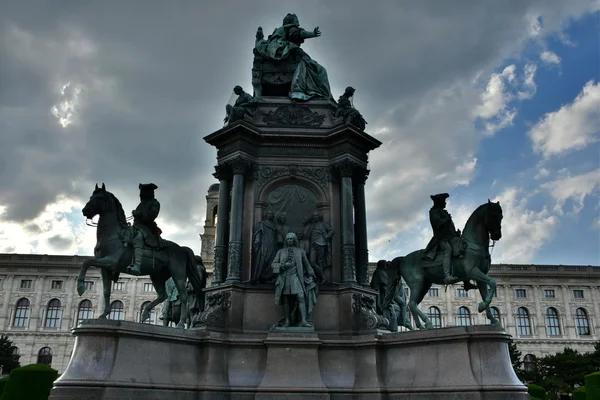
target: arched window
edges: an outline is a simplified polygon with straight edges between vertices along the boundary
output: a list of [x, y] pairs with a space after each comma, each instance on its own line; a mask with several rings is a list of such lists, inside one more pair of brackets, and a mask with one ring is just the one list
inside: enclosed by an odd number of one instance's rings
[[111, 303], [111, 307], [109, 317], [109, 319], [114, 320], [124, 320], [124, 306], [122, 302], [118, 300], [116, 300]]
[[30, 301], [26, 298], [21, 298], [16, 304], [15, 312], [13, 322], [13, 327], [25, 327], [28, 325], [28, 321], [30, 308]]
[[[494, 307], [490, 307], [490, 311], [493, 317], [495, 318], [502, 324], [501, 314], [500, 313], [498, 308]], [[488, 324], [492, 323], [491, 322], [488, 318]]]
[[10, 349], [10, 355], [17, 355], [21, 354], [19, 352], [19, 348], [16, 346], [11, 346]]
[[520, 307], [517, 311], [517, 330], [519, 335], [526, 336], [530, 336], [532, 335], [530, 318], [528, 310], [524, 307]]
[[214, 226], [216, 227], [218, 211], [218, 204], [214, 206], [212, 213], [212, 226]]
[[546, 312], [546, 318], [547, 332], [548, 336], [560, 336], [561, 334], [560, 324], [559, 317], [557, 310], [553, 308], [548, 308]]
[[533, 354], [528, 354], [524, 356], [523, 362], [523, 366], [524, 370], [530, 372], [534, 372], [536, 369], [536, 358]]
[[81, 301], [78, 308], [77, 323], [81, 322], [80, 321], [93, 318], [93, 315], [92, 304], [90, 300], [86, 299], [86, 300]]
[[52, 352], [51, 348], [47, 347], [44, 347], [39, 351], [38, 356], [37, 363], [46, 364], [44, 365], [51, 366], [52, 360]]
[[576, 308], [576, 326], [578, 335], [587, 336], [591, 334], [590, 331], [589, 321], [587, 311], [583, 308]]
[[437, 307], [433, 306], [429, 308], [427, 314], [434, 328], [441, 328], [441, 313], [440, 311]]
[[49, 328], [59, 328], [60, 326], [61, 315], [62, 313], [60, 300], [56, 299], [52, 299], [47, 306], [44, 327]]
[[156, 321], [156, 314], [154, 309], [153, 308], [150, 312], [150, 317], [146, 320], [142, 322], [142, 314], [144, 310], [144, 308], [151, 302], [149, 301], [143, 303], [140, 310], [139, 321], [143, 323], [148, 324], [155, 325]]
[[470, 326], [471, 324], [470, 316], [470, 312], [468, 308], [463, 306], [458, 309], [458, 311], [456, 319], [456, 326]]

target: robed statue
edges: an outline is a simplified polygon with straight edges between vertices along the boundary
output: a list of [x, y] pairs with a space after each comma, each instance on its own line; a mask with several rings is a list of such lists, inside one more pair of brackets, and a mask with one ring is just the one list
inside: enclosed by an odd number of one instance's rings
[[[410, 330], [414, 329], [413, 328], [409, 318], [405, 291], [401, 280], [395, 288], [389, 281], [387, 269], [389, 268], [389, 263], [385, 260], [381, 260], [377, 262], [377, 267], [373, 274], [370, 284], [371, 288], [378, 293], [376, 308], [377, 313], [384, 316], [389, 322], [388, 329], [392, 332], [397, 332], [399, 326], [403, 326]], [[392, 301], [388, 306], [384, 303], [389, 290], [395, 290]]]
[[274, 219], [274, 212], [269, 210], [264, 219], [260, 221], [253, 236], [253, 254], [254, 268], [251, 283], [272, 283], [275, 279], [271, 266], [274, 257], [277, 251], [277, 239], [278, 231], [276, 223]]
[[[300, 27], [298, 17], [294, 14], [288, 14], [284, 17], [282, 27], [276, 28], [266, 40], [261, 27], [258, 28], [255, 45], [255, 53], [267, 60], [284, 63], [293, 56], [299, 55], [299, 62], [295, 69], [291, 83], [291, 89], [288, 95], [291, 99], [300, 100], [308, 100], [312, 98], [332, 99], [327, 73], [324, 67], [308, 56], [300, 47], [306, 39], [318, 37], [322, 34], [317, 26], [310, 32]], [[260, 92], [260, 85], [256, 85], [255, 90], [255, 96], [263, 96]]]
[[[303, 327], [311, 327], [310, 316], [316, 303], [316, 287], [313, 269], [304, 251], [298, 245], [298, 241], [295, 233], [291, 232], [286, 235], [285, 247], [277, 252], [272, 264], [273, 271], [277, 276], [275, 287], [275, 297], [274, 301], [276, 305], [283, 305], [284, 313], [284, 318], [281, 324], [284, 327], [296, 326]], [[299, 322], [294, 316], [295, 309], [299, 315]]]
[[367, 124], [365, 120], [358, 110], [353, 107], [352, 100], [355, 92], [354, 88], [349, 86], [345, 90], [344, 94], [340, 96], [337, 105], [335, 116], [343, 119], [344, 123], [349, 123], [364, 131], [366, 124]]
[[453, 251], [452, 240], [454, 238], [460, 237], [460, 231], [457, 231], [451, 216], [446, 209], [446, 200], [449, 196], [447, 192], [434, 195], [430, 196], [434, 203], [429, 212], [430, 221], [433, 231], [433, 237], [427, 245], [423, 254], [423, 259], [429, 261], [434, 260], [439, 250], [442, 256], [444, 277], [443, 279], [445, 284], [452, 284], [459, 280], [451, 274], [452, 260]]
[[245, 92], [241, 86], [238, 85], [234, 87], [234, 95], [238, 96], [233, 105], [229, 104], [226, 105], [226, 116], [223, 121], [227, 124], [230, 124], [234, 122], [243, 119], [246, 115], [251, 117], [253, 112], [254, 112], [260, 101], [249, 94]]

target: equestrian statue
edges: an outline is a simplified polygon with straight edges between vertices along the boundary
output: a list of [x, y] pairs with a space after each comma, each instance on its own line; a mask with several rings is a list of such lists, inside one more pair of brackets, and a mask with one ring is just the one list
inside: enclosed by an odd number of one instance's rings
[[80, 296], [85, 292], [85, 279], [88, 268], [92, 266], [100, 269], [103, 282], [104, 309], [98, 319], [106, 319], [110, 312], [111, 280], [117, 283], [120, 273], [129, 273], [137, 276], [149, 275], [158, 296], [143, 309], [141, 321], [149, 318], [151, 310], [167, 298], [165, 282], [172, 277], [181, 299], [181, 317], [177, 323], [177, 328], [185, 328], [185, 323], [188, 319], [188, 293], [185, 282], [189, 279], [200, 304], [202, 300], [203, 279], [198, 271], [196, 257], [191, 249], [161, 238], [161, 232], [155, 222], [161, 206], [154, 196], [155, 184], [139, 185], [141, 202], [133, 212], [134, 222], [132, 227], [128, 222], [120, 202], [112, 193], [107, 191], [103, 182], [101, 187], [96, 186], [89, 201], [81, 211], [88, 220], [99, 214], [96, 233], [97, 241], [94, 251], [94, 258], [83, 261], [77, 280], [77, 290]]
[[[493, 325], [499, 325], [499, 321], [491, 313], [490, 306], [496, 287], [496, 281], [487, 275], [491, 266], [490, 239], [495, 242], [501, 239], [502, 209], [499, 202], [488, 202], [479, 206], [470, 216], [462, 233], [456, 230], [450, 214], [444, 210], [448, 194], [444, 193], [431, 196], [434, 206], [430, 212], [431, 223], [434, 230], [434, 236], [426, 248], [415, 251], [405, 256], [394, 258], [387, 269], [389, 286], [383, 306], [386, 309], [393, 301], [400, 279], [404, 279], [410, 290], [409, 308], [418, 329], [432, 329], [433, 325], [427, 315], [419, 310], [418, 306], [428, 292], [432, 284], [445, 285], [463, 281], [466, 289], [474, 288], [470, 281], [475, 281], [483, 300], [478, 307], [479, 312], [485, 311], [487, 317]], [[420, 322], [425, 322], [425, 328]]]

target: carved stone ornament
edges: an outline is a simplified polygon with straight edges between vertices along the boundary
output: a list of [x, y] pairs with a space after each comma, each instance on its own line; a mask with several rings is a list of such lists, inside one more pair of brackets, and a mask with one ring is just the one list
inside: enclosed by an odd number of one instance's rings
[[226, 161], [224, 164], [228, 166], [234, 174], [244, 174], [248, 173], [253, 165], [254, 164], [250, 161], [241, 157], [239, 157]]
[[226, 273], [227, 250], [227, 246], [223, 245], [216, 245], [214, 249], [214, 264], [213, 279], [213, 283], [221, 283], [224, 281]]
[[376, 307], [375, 309], [376, 300], [374, 296], [370, 296], [358, 293], [354, 293], [352, 307], [354, 313], [359, 314], [359, 321], [360, 329], [370, 330], [381, 329], [387, 329], [389, 322], [386, 318], [376, 313]]
[[227, 280], [234, 280], [239, 281], [240, 279], [241, 262], [242, 256], [242, 242], [229, 241], [228, 262], [228, 275]]
[[293, 104], [278, 107], [275, 111], [270, 111], [267, 113], [263, 113], [263, 122], [267, 124], [267, 126], [294, 126], [317, 127], [322, 125], [326, 116], [317, 112], [313, 112], [309, 107], [303, 105]]
[[349, 244], [343, 244], [342, 247], [343, 276], [343, 282], [356, 282], [356, 259], [355, 245]]
[[221, 328], [225, 328], [225, 319], [227, 310], [231, 307], [231, 303], [230, 299], [231, 293], [228, 291], [220, 291], [222, 292], [211, 293], [206, 296], [206, 309], [202, 312], [196, 315], [192, 323], [192, 327], [199, 327], [203, 326]]
[[266, 183], [275, 178], [288, 175], [291, 176], [301, 176], [313, 181], [327, 191], [328, 185], [331, 179], [331, 173], [329, 169], [325, 167], [299, 167], [295, 165], [281, 166], [267, 166], [263, 165], [254, 170], [254, 178], [258, 189], [262, 188]]
[[356, 169], [361, 168], [359, 164], [347, 159], [345, 159], [332, 164], [332, 168], [342, 177], [352, 177]]

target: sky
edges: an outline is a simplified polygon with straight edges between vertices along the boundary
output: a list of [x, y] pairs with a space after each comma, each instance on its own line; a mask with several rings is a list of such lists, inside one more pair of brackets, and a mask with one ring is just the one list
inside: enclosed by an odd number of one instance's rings
[[304, 29], [320, 28], [322, 36], [303, 43], [304, 50], [327, 69], [333, 96], [337, 98], [348, 84], [356, 88], [354, 104], [368, 122], [366, 131], [384, 144], [369, 155], [370, 174], [366, 189], [370, 260], [391, 259], [424, 247], [432, 234], [428, 218], [431, 194], [449, 192], [448, 209], [461, 230], [472, 210], [488, 200], [499, 201], [504, 211], [503, 236], [493, 249], [493, 263], [520, 263], [600, 265], [600, 0], [418, 1], [341, 0], [296, 2], [263, 0], [175, 1], [17, 1], [0, 0], [0, 252], [92, 255], [95, 242], [95, 229], [86, 226], [81, 210], [98, 182], [119, 198], [128, 216], [138, 203], [138, 183], [155, 182], [162, 211], [157, 220], [164, 237], [200, 252], [207, 190], [212, 183], [217, 151], [202, 139], [223, 126], [224, 109], [236, 84], [251, 92], [252, 47], [258, 25], [270, 34], [288, 12], [296, 13]]

